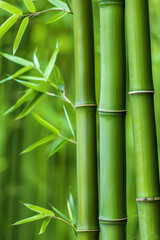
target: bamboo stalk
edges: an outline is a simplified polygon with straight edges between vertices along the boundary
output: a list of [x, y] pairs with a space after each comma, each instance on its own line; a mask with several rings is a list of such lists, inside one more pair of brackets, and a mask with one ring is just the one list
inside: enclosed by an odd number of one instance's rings
[[76, 102], [77, 148], [77, 177], [78, 199], [78, 239], [83, 240], [90, 240], [88, 239], [97, 240], [99, 237], [98, 209], [97, 163], [96, 136], [96, 104], [95, 100], [94, 77], [94, 55], [93, 32], [92, 13], [92, 9], [91, 0], [74, 0], [74, 30], [75, 52], [76, 78]]
[[124, 27], [124, 1], [117, 0], [111, 1], [111, 0], [99, 2], [100, 12], [100, 28], [101, 50], [101, 79], [100, 102], [99, 110], [100, 122], [100, 215], [99, 220], [100, 218], [101, 239], [118, 240], [122, 240], [126, 239], [126, 224], [127, 220], [126, 213], [126, 166], [125, 159], [126, 161], [125, 150], [125, 115], [126, 111], [125, 106], [125, 50]]
[[133, 129], [135, 150], [137, 187], [137, 199], [139, 220], [140, 232], [140, 238], [145, 240], [154, 239], [152, 240], [160, 239], [160, 203], [159, 185], [158, 166], [157, 145], [155, 123], [154, 113], [153, 96], [154, 91], [153, 90], [150, 49], [149, 19], [148, 8], [148, 3], [144, 0], [126, 0], [126, 10], [127, 32], [129, 67], [129, 84], [132, 114]]

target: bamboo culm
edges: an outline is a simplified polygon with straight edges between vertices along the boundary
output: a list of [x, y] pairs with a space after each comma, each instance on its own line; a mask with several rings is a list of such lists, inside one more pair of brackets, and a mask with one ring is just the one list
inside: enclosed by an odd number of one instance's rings
[[126, 240], [126, 224], [127, 220], [126, 205], [126, 167], [125, 144], [125, 116], [126, 112], [125, 99], [125, 47], [124, 20], [124, 1], [120, 0], [108, 0], [106, 1], [99, 1], [100, 13], [100, 28], [101, 50], [101, 79], [100, 102], [99, 110], [100, 124], [100, 215], [99, 219], [100, 221], [101, 239], [118, 240]]
[[149, 239], [156, 240], [160, 239], [160, 201], [158, 167], [157, 145], [154, 112], [153, 95], [154, 91], [153, 88], [151, 64], [150, 37], [149, 28], [149, 24], [148, 1], [144, 0], [126, 0], [126, 14], [127, 38], [129, 69], [129, 91], [131, 103], [134, 141], [135, 150], [136, 170], [137, 198], [140, 233], [140, 239], [151, 240]]
[[74, 10], [74, 31], [75, 53], [76, 84], [76, 116], [77, 148], [77, 178], [78, 200], [78, 231], [77, 238], [80, 240], [98, 240], [99, 238], [98, 207], [98, 195], [97, 172], [97, 162], [96, 129], [96, 109], [94, 79], [94, 51], [93, 34], [92, 11], [92, 4], [91, 0], [73, 0]]

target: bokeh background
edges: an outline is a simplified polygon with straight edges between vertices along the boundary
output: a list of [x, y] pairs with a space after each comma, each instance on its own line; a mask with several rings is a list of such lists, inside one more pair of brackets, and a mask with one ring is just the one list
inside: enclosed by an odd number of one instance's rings
[[[76, 190], [76, 150], [74, 144], [68, 143], [58, 152], [52, 157], [48, 159], [47, 155], [49, 150], [47, 144], [42, 146], [30, 153], [23, 155], [19, 154], [22, 150], [36, 141], [48, 135], [48, 132], [36, 122], [30, 114], [26, 118], [16, 121], [14, 120], [19, 110], [7, 116], [3, 117], [3, 113], [11, 106], [12, 106], [19, 97], [24, 88], [13, 81], [0, 85], [0, 240], [36, 240], [34, 239], [45, 240], [51, 239], [58, 240], [76, 240], [75, 235], [70, 227], [64, 223], [56, 220], [52, 220], [44, 234], [37, 236], [41, 225], [41, 221], [36, 222], [14, 227], [10, 225], [16, 221], [31, 216], [32, 212], [26, 209], [19, 201], [30, 203], [50, 209], [49, 202], [67, 215], [66, 199], [71, 190], [76, 205], [77, 201]], [[74, 102], [74, 87], [75, 83], [74, 74], [74, 50], [73, 27], [73, 15], [68, 15], [55, 23], [47, 25], [43, 23], [51, 16], [45, 13], [43, 16], [32, 18], [18, 50], [17, 55], [32, 61], [34, 50], [38, 47], [37, 54], [43, 71], [56, 45], [57, 39], [62, 42], [60, 51], [56, 63], [61, 70], [66, 86], [66, 95]], [[138, 239], [138, 220], [136, 204], [135, 164], [134, 159], [133, 141], [130, 102], [127, 94], [126, 137], [127, 175], [127, 189], [128, 215], [129, 219], [127, 227], [127, 232], [128, 240]], [[157, 132], [158, 144], [158, 150], [160, 147], [160, 41], [160, 13], [159, 15], [160, 4], [160, 0], [149, 0], [152, 55], [153, 76], [155, 91], [155, 108]], [[36, 107], [34, 111], [54, 125], [63, 134], [68, 137], [71, 137], [69, 127], [62, 109], [62, 102], [52, 97], [47, 96], [43, 96]], [[100, 70], [99, 19], [99, 13], [97, 0], [93, 0], [94, 23], [95, 51], [96, 98], [98, 104], [99, 98]], [[12, 53], [13, 43], [20, 21], [0, 40], [0, 52]], [[7, 74], [11, 74], [18, 70], [19, 66], [5, 59], [0, 56], [0, 80], [4, 78]], [[36, 0], [35, 4], [38, 10], [46, 9], [52, 6], [45, 0]], [[66, 105], [70, 118], [75, 130], [75, 111], [68, 105]], [[12, 0], [12, 4], [19, 7], [25, 11], [24, 5], [21, 0]], [[4, 12], [0, 11], [0, 25], [9, 15]], [[97, 127], [98, 125], [98, 116], [97, 118]]]

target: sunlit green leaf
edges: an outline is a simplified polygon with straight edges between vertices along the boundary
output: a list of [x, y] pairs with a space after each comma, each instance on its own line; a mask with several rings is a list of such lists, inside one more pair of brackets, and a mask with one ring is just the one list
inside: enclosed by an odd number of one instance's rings
[[36, 49], [33, 56], [33, 59], [36, 67], [39, 69], [40, 67], [39, 61], [37, 55], [36, 56], [37, 49]]
[[36, 215], [35, 215], [31, 217], [18, 221], [15, 223], [11, 225], [21, 225], [22, 224], [31, 222], [45, 218], [47, 216], [44, 214], [38, 214]]
[[34, 64], [31, 62], [22, 58], [15, 56], [5, 53], [0, 52], [1, 55], [7, 59], [13, 62], [23, 66], [30, 66], [34, 67]]
[[48, 0], [50, 3], [59, 8], [62, 9], [69, 11], [69, 9], [67, 5], [67, 4], [62, 1], [58, 0]]
[[35, 81], [41, 81], [39, 82], [43, 81], [41, 82], [45, 81], [45, 78], [33, 76], [29, 76], [25, 75], [24, 76], [20, 76], [20, 78], [24, 80]]
[[50, 205], [54, 211], [56, 213], [64, 220], [65, 220], [70, 223], [71, 223], [70, 219], [66, 216], [60, 211], [54, 207], [50, 204]]
[[0, 8], [10, 13], [15, 15], [19, 15], [19, 16], [23, 14], [23, 12], [19, 9], [6, 2], [2, 1], [0, 1]]
[[4, 113], [4, 115], [6, 115], [17, 109], [19, 107], [24, 103], [34, 97], [36, 93], [35, 92], [34, 90], [30, 89], [28, 90], [27, 91], [15, 104]]
[[59, 68], [55, 65], [53, 69], [54, 76], [56, 84], [59, 90], [63, 92], [65, 88], [65, 86], [61, 73]]
[[47, 216], [55, 216], [54, 212], [51, 211], [47, 209], [34, 205], [26, 203], [24, 203], [22, 202], [23, 205], [29, 209], [33, 211], [38, 213], [45, 214]]
[[60, 150], [64, 145], [67, 141], [68, 140], [65, 139], [61, 140], [61, 142], [54, 146], [51, 151], [49, 155], [49, 157], [50, 157]]
[[0, 38], [15, 24], [18, 19], [18, 15], [13, 15], [5, 21], [0, 27]]
[[22, 22], [19, 28], [15, 41], [13, 47], [13, 54], [15, 54], [18, 47], [25, 31], [29, 22], [29, 17], [25, 17], [22, 21]]
[[71, 12], [72, 12], [72, 8], [70, 3], [69, 0], [65, 0], [66, 3], [70, 11]]
[[32, 13], [36, 12], [36, 9], [34, 3], [33, 4], [32, 0], [23, 0], [23, 1], [25, 4], [28, 10]]
[[60, 48], [61, 47], [57, 46], [53, 53], [47, 66], [44, 73], [44, 77], [47, 79], [48, 79], [52, 71], [55, 64], [58, 53], [60, 49]]
[[44, 89], [40, 84], [30, 83], [32, 82], [18, 80], [16, 79], [15, 81], [27, 87], [39, 92], [45, 93], [46, 91], [45, 87]]
[[27, 115], [33, 110], [41, 96], [44, 94], [40, 93], [37, 93], [37, 95], [30, 101], [29, 102], [26, 106], [20, 113], [16, 118], [16, 120], [20, 119]]
[[67, 206], [69, 217], [71, 221], [72, 223], [73, 221], [73, 216], [70, 204], [70, 203], [67, 199]]
[[45, 232], [46, 229], [51, 220], [51, 218], [46, 218], [43, 222], [40, 230], [39, 235]]
[[27, 148], [23, 151], [22, 150], [21, 154], [27, 153], [42, 145], [43, 144], [44, 144], [56, 138], [57, 136], [57, 134], [53, 134], [55, 135], [50, 135], [38, 141]]
[[69, 196], [69, 201], [72, 213], [73, 217], [73, 224], [77, 223], [76, 222], [76, 218], [75, 209], [73, 197], [70, 191]]
[[29, 65], [31, 66], [27, 66], [20, 69], [15, 73], [11, 76], [14, 78], [18, 77], [26, 72], [31, 71], [29, 70], [33, 69], [33, 66]]
[[73, 136], [74, 137], [75, 137], [75, 133], [74, 133], [72, 125], [68, 114], [66, 109], [64, 105], [63, 106], [64, 112], [69, 126], [72, 134]]
[[59, 133], [59, 131], [49, 123], [43, 119], [37, 114], [36, 113], [32, 113], [33, 116], [37, 121], [38, 122], [47, 129], [52, 132], [56, 134], [57, 136]]
[[52, 23], [57, 21], [62, 18], [68, 14], [67, 12], [61, 12], [55, 15], [46, 22], [46, 24]]
[[0, 84], [1, 84], [10, 80], [12, 80], [13, 76], [10, 76], [6, 78], [1, 80], [0, 79]]

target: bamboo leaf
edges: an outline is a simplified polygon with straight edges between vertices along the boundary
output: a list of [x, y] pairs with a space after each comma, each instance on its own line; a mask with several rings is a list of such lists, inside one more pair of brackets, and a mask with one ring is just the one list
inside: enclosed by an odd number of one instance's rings
[[0, 1], [0, 8], [10, 13], [16, 15], [20, 15], [18, 16], [23, 15], [23, 12], [19, 9], [15, 7], [10, 4], [3, 1]]
[[73, 13], [71, 5], [69, 1], [70, 0], [65, 0], [66, 3], [71, 13], [72, 11]]
[[50, 3], [59, 8], [69, 11], [69, 9], [66, 3], [63, 2], [59, 0], [48, 0]]
[[39, 92], [45, 93], [46, 91], [45, 87], [44, 89], [40, 84], [30, 83], [32, 82], [23, 81], [15, 79], [15, 81], [27, 87]]
[[13, 62], [23, 66], [30, 66], [34, 67], [34, 64], [32, 62], [19, 57], [15, 56], [5, 53], [0, 52], [1, 55], [7, 59]]
[[33, 211], [41, 214], [45, 214], [45, 216], [55, 216], [55, 213], [47, 209], [34, 205], [26, 203], [21, 202], [24, 206]]
[[63, 92], [65, 88], [64, 80], [63, 79], [59, 68], [55, 65], [53, 69], [54, 76], [56, 84], [59, 90]]
[[27, 66], [20, 69], [15, 73], [11, 76], [14, 78], [19, 77], [21, 75], [26, 72], [31, 70], [32, 68], [33, 70], [33, 66], [29, 65], [31, 66]]
[[55, 135], [50, 135], [38, 141], [27, 148], [23, 151], [22, 150], [21, 154], [27, 153], [42, 145], [43, 144], [44, 144], [56, 138], [57, 136], [57, 134], [53, 134]]
[[64, 139], [62, 140], [61, 141], [61, 142], [53, 147], [49, 155], [50, 158], [52, 156], [61, 149], [67, 141], [68, 140]]
[[77, 223], [76, 222], [76, 218], [75, 209], [73, 197], [70, 191], [69, 196], [69, 201], [71, 209], [71, 210], [73, 217], [73, 224]]
[[71, 223], [70, 219], [60, 211], [54, 207], [50, 204], [50, 205], [54, 211], [54, 212], [58, 214], [61, 218], [69, 223]]
[[14, 77], [10, 76], [4, 79], [0, 80], [0, 84], [1, 84], [10, 80], [12, 80], [12, 78]]
[[53, 53], [47, 66], [44, 73], [44, 77], [47, 79], [48, 79], [52, 71], [55, 64], [58, 53], [60, 49], [60, 48], [61, 47], [57, 46]]
[[38, 214], [36, 215], [35, 215], [31, 217], [18, 221], [15, 223], [11, 225], [21, 225], [22, 224], [31, 222], [45, 218], [47, 216], [44, 214]]
[[13, 47], [13, 56], [15, 54], [18, 47], [23, 36], [29, 22], [29, 17], [25, 17], [22, 21], [22, 22], [19, 28], [15, 41]]
[[73, 216], [70, 204], [70, 203], [67, 199], [67, 206], [69, 217], [72, 223], [73, 223]]
[[18, 19], [18, 15], [13, 15], [5, 21], [0, 27], [0, 38], [15, 24]]
[[20, 76], [20, 78], [24, 80], [35, 81], [41, 81], [39, 82], [44, 81], [45, 81], [45, 78], [38, 77], [34, 76], [30, 76], [24, 75], [25, 76]]
[[31, 89], [29, 89], [15, 104], [4, 113], [4, 115], [6, 115], [12, 112], [22, 105], [24, 103], [34, 97], [36, 93]]
[[72, 134], [75, 139], [75, 134], [73, 128], [68, 114], [66, 109], [64, 105], [63, 106], [64, 112], [69, 126]]
[[57, 21], [62, 18], [68, 14], [67, 12], [63, 12], [63, 11], [55, 15], [50, 19], [45, 23], [47, 24], [52, 23]]
[[33, 4], [32, 0], [23, 0], [24, 3], [28, 10], [32, 13], [36, 12], [36, 9], [34, 3]]
[[36, 56], [37, 49], [36, 49], [33, 56], [33, 59], [36, 67], [39, 69], [40, 67], [39, 61], [37, 55]]
[[51, 220], [51, 218], [46, 218], [43, 222], [40, 230], [39, 235], [45, 232], [46, 229]]
[[47, 129], [52, 132], [56, 134], [57, 136], [59, 133], [59, 131], [49, 123], [43, 119], [37, 114], [36, 113], [32, 113], [33, 117], [35, 118], [38, 123], [39, 123]]
[[17, 117], [16, 120], [20, 119], [27, 115], [33, 110], [41, 96], [44, 95], [42, 93], [38, 93], [26, 106], [20, 113]]

